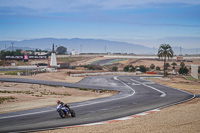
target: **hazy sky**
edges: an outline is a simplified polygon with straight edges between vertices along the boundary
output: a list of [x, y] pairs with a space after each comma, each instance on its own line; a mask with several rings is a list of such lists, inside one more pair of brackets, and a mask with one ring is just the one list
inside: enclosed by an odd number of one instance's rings
[[54, 38], [83, 38], [100, 39], [120, 41], [132, 43], [152, 47], [159, 47], [160, 44], [165, 43], [175, 46], [186, 48], [200, 48], [200, 0], [0, 0], [0, 41], [5, 40], [18, 40], [53, 37]]

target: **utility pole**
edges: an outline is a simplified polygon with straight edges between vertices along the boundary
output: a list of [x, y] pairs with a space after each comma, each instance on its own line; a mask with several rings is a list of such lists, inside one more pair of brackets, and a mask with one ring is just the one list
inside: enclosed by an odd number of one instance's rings
[[180, 46], [180, 55], [182, 55], [182, 48]]
[[82, 45], [80, 45], [80, 53], [82, 53]]
[[5, 55], [4, 57], [3, 65], [5, 68]]
[[13, 52], [13, 48], [14, 42], [11, 42], [12, 46], [12, 50]]

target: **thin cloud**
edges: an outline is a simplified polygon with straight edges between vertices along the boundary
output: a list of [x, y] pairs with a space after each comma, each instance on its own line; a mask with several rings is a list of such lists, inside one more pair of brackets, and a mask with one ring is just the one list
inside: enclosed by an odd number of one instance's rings
[[136, 8], [145, 6], [146, 7], [151, 6], [149, 7], [158, 6], [155, 4], [174, 4], [179, 3], [177, 4], [195, 5], [199, 5], [200, 3], [200, 1], [196, 0], [149, 0], [102, 0], [16, 0], [0, 0], [0, 7], [24, 7], [28, 8], [42, 12], [63, 12], [74, 11], [87, 10], [92, 8], [95, 10], [108, 10], [119, 9]]

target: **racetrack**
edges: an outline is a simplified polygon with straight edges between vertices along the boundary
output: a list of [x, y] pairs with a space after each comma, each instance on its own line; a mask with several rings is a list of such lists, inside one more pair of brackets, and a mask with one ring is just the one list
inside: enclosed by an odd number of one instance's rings
[[120, 92], [116, 95], [111, 97], [98, 99], [79, 103], [75, 103], [69, 104], [75, 111], [77, 115], [76, 118], [71, 118], [61, 119], [56, 111], [55, 106], [18, 112], [4, 114], [0, 114], [0, 132], [12, 132], [25, 131], [23, 132], [31, 131], [62, 127], [91, 123], [119, 118], [136, 114], [150, 110], [167, 106], [188, 100], [194, 98], [194, 95], [189, 93], [161, 85], [146, 81], [142, 79], [138, 76], [94, 76], [92, 77], [88, 77], [75, 84], [70, 83], [56, 82], [35, 80], [25, 79], [12, 79], [0, 78], [1, 81], [20, 82], [42, 84], [48, 84], [64, 86], [71, 87], [79, 87], [95, 89], [115, 90]]
[[119, 61], [124, 59], [116, 58], [112, 58], [114, 59], [105, 59], [96, 61], [90, 64], [93, 65], [98, 65], [102, 66], [112, 64], [114, 62]]

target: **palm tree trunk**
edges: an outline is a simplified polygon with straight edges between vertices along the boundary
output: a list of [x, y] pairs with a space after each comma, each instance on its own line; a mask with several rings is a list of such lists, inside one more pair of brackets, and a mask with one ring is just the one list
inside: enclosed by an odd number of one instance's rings
[[166, 57], [165, 55], [164, 62], [164, 77], [167, 77], [166, 72]]

